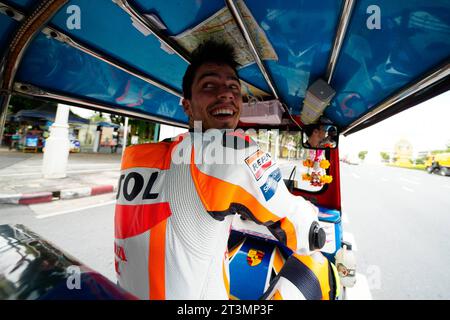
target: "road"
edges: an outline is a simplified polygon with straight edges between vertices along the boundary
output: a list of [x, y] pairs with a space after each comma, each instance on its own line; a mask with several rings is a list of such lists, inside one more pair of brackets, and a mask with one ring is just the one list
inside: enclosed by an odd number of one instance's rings
[[450, 183], [450, 177], [430, 175], [423, 171], [372, 165], [350, 165], [341, 163], [341, 189], [344, 229], [354, 236], [357, 247], [358, 270], [367, 276], [373, 299], [450, 299], [450, 275], [447, 270], [450, 263]]
[[115, 194], [106, 194], [91, 197], [69, 200], [62, 200], [53, 202], [26, 206], [18, 205], [0, 205], [0, 224], [22, 224], [40, 235], [93, 269], [99, 272], [116, 283], [114, 268], [114, 212]]
[[[354, 243], [358, 266], [358, 273], [363, 275], [373, 299], [450, 299], [450, 275], [447, 271], [450, 264], [450, 182], [450, 177], [443, 177], [419, 171], [382, 166], [360, 165], [355, 166], [341, 163], [341, 179], [344, 237]], [[56, 201], [52, 203], [27, 206], [7, 205], [0, 205], [0, 224], [9, 223], [21, 223], [38, 233], [94, 269], [115, 281], [113, 262], [113, 227], [114, 195], [109, 194], [80, 199]]]

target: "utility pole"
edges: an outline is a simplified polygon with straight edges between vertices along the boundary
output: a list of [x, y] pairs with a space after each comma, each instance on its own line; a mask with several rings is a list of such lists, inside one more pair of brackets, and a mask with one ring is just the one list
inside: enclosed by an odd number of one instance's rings
[[50, 128], [50, 136], [46, 139], [42, 170], [44, 178], [53, 179], [62, 178], [66, 177], [66, 172], [70, 147], [70, 143], [68, 135], [69, 131], [68, 121], [70, 109], [69, 105], [58, 104], [55, 121]]

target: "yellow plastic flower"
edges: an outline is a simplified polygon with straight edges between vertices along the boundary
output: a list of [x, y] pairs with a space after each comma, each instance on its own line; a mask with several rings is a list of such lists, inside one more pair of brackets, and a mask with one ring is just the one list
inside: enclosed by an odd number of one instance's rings
[[321, 175], [320, 181], [323, 183], [329, 184], [330, 183], [334, 180], [333, 179], [331, 175], [323, 175], [322, 177]]
[[309, 174], [303, 174], [302, 176], [302, 180], [305, 181], [310, 181], [311, 178]]
[[320, 167], [324, 169], [328, 169], [330, 166], [330, 162], [328, 160], [324, 159], [325, 160], [321, 160], [320, 163]]

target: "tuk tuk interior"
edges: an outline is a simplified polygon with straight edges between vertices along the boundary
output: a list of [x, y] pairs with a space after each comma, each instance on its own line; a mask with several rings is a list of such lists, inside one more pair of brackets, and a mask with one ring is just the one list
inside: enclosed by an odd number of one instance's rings
[[[307, 125], [320, 121], [337, 127], [339, 134], [352, 134], [448, 90], [450, 83], [450, 2], [446, 0], [425, 1], [353, 0], [296, 1], [224, 0], [198, 1], [90, 0], [1, 0], [0, 4], [1, 104], [0, 138], [1, 137], [11, 95], [21, 95], [186, 128], [189, 122], [180, 105], [182, 77], [189, 63], [192, 50], [206, 39], [225, 41], [233, 45], [238, 53], [239, 71], [245, 105], [239, 129], [276, 129], [282, 132], [297, 132]], [[336, 248], [326, 256], [332, 260], [342, 241], [339, 159], [339, 146], [318, 150], [330, 164], [325, 173], [333, 179], [314, 191], [292, 187], [291, 192], [309, 200], [321, 207], [322, 221], [333, 224], [336, 234]], [[245, 224], [230, 240], [230, 249], [236, 249], [244, 234], [251, 241], [267, 237]], [[25, 245], [24, 239], [40, 239], [24, 227], [3, 227], [2, 238], [12, 240], [14, 234], [28, 234], [14, 243]], [[235, 298], [254, 298], [258, 293], [241, 291], [237, 286]], [[287, 248], [276, 246], [281, 252]], [[63, 263], [58, 266], [63, 269], [67, 266]]]

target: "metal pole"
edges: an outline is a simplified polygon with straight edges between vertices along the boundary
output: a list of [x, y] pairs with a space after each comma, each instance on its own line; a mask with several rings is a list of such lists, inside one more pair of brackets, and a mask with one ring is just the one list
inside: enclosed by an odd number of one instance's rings
[[128, 65], [117, 60], [112, 57], [100, 52], [96, 51], [91, 48], [76, 41], [67, 35], [62, 32], [50, 27], [46, 27], [41, 31], [45, 34], [60, 42], [64, 43], [85, 53], [116, 68], [152, 85], [156, 87], [180, 98], [182, 98], [182, 93], [176, 89], [169, 86]]
[[[163, 44], [178, 55], [182, 59], [189, 64], [191, 59], [190, 57], [190, 53], [188, 52], [174, 41], [166, 34], [159, 29], [153, 22], [144, 15], [138, 11], [135, 7], [126, 0], [111, 0], [115, 3], [135, 21], [139, 23], [142, 27], [152, 34]], [[265, 91], [252, 85], [241, 79], [239, 80], [247, 86], [251, 86], [262, 92], [266, 93]]]
[[328, 64], [327, 68], [326, 77], [328, 84], [330, 84], [332, 79], [337, 62], [341, 49], [342, 45], [344, 41], [347, 30], [351, 17], [353, 9], [355, 5], [355, 0], [345, 0], [342, 10], [339, 23], [335, 37], [332, 50]]
[[1, 102], [0, 100], [1, 105], [0, 124], [0, 146], [2, 145], [3, 141], [4, 130], [5, 126], [8, 107], [11, 95], [9, 94], [5, 96], [4, 96], [2, 100]]
[[357, 120], [352, 123], [342, 131], [342, 135], [347, 135], [349, 131], [369, 120], [376, 115], [391, 107], [395, 105], [401, 101], [434, 84], [440, 81], [446, 77], [450, 76], [450, 61], [447, 61], [446, 63], [433, 72], [424, 77], [417, 82], [407, 87], [402, 88], [402, 89], [379, 104]]
[[155, 127], [153, 141], [154, 142], [158, 142], [160, 133], [160, 125], [161, 124], [157, 123], [156, 122]]
[[233, 18], [238, 26], [240, 31], [246, 42], [254, 58], [257, 65], [261, 72], [273, 95], [275, 99], [279, 100], [279, 96], [275, 87], [274, 82], [269, 72], [266, 68], [259, 54], [255, 44], [245, 23], [242, 15], [237, 6], [233, 0], [226, 0], [226, 4]]
[[6, 121], [6, 115], [14, 82], [15, 76], [22, 58], [28, 46], [41, 29], [53, 16], [62, 6], [66, 4], [68, 0], [43, 0], [38, 2], [30, 15], [25, 18], [23, 14], [13, 8], [2, 3], [0, 7], [0, 14], [6, 13], [11, 18], [21, 22], [13, 38], [10, 42], [6, 53], [2, 58], [0, 68], [0, 95], [4, 96], [0, 110], [0, 144], [1, 146], [4, 129], [4, 125]]
[[14, 88], [15, 93], [30, 96], [39, 97], [47, 100], [55, 101], [59, 103], [69, 104], [77, 107], [93, 109], [99, 111], [123, 115], [124, 116], [128, 116], [145, 120], [156, 121], [169, 125], [186, 128], [188, 128], [187, 124], [182, 123], [170, 120], [157, 116], [153, 116], [146, 114], [141, 114], [131, 109], [120, 109], [101, 103], [94, 102], [84, 98], [80, 98], [67, 95], [62, 95], [58, 93], [44, 90], [32, 85], [24, 83], [16, 82]]

